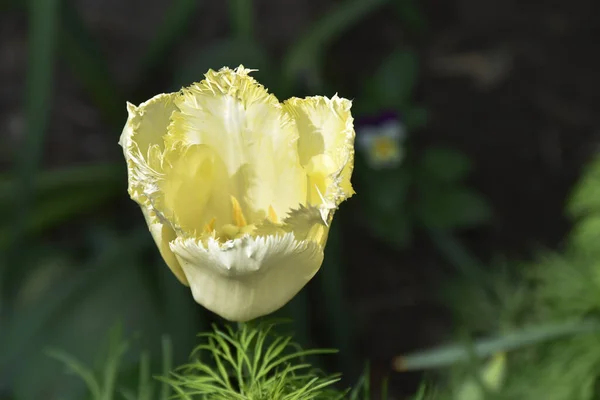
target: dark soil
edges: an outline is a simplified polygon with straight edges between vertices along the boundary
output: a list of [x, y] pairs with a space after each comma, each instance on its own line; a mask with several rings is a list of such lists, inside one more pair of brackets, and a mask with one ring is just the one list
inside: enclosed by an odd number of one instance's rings
[[[569, 226], [563, 212], [567, 194], [588, 160], [596, 153], [600, 134], [600, 125], [594, 118], [600, 106], [600, 57], [593, 57], [598, 50], [600, 2], [593, 0], [423, 0], [423, 4], [429, 27], [424, 36], [414, 37], [402, 31], [388, 11], [375, 14], [336, 44], [330, 64], [339, 66], [339, 79], [350, 83], [371, 72], [385, 53], [400, 41], [413, 41], [422, 55], [422, 76], [418, 99], [430, 109], [431, 119], [428, 129], [412, 133], [418, 146], [445, 144], [462, 150], [474, 161], [475, 169], [471, 182], [494, 205], [494, 223], [475, 232], [464, 232], [464, 238], [474, 253], [487, 262], [496, 254], [526, 259], [540, 246], [557, 248]], [[430, 276], [441, 260], [426, 238], [418, 238], [411, 250], [398, 255], [363, 233], [346, 234], [351, 296], [362, 327], [357, 350], [362, 358], [371, 360], [375, 380], [391, 373], [392, 394], [396, 399], [413, 391], [418, 377], [390, 372], [390, 361], [395, 355], [436, 342], [450, 327], [444, 312], [433, 300]], [[50, 130], [45, 153], [45, 166], [66, 165], [94, 160], [120, 159], [120, 149], [115, 145], [119, 133], [109, 129], [63, 62], [59, 65]], [[143, 50], [169, 2], [159, 1], [84, 0], [77, 3], [99, 42], [120, 82], [128, 82], [134, 75]], [[24, 123], [21, 104], [26, 58], [26, 19], [17, 12], [0, 16], [0, 120], [1, 138], [0, 161], [6, 162], [22, 140]], [[258, 37], [276, 54], [281, 53], [294, 38], [335, 1], [256, 0]], [[186, 55], [227, 34], [227, 16], [224, 2], [204, 2], [188, 38], [179, 45], [172, 63], [184, 63]]]

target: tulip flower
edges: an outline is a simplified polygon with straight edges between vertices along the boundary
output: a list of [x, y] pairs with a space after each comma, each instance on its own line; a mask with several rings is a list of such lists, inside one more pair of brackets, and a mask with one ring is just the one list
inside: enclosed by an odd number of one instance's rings
[[174, 93], [158, 95], [138, 106], [128, 104], [129, 115], [120, 140], [127, 163], [130, 195], [141, 207], [150, 231], [165, 262], [179, 280], [189, 286], [196, 302], [230, 321], [246, 321], [275, 311], [292, 299], [318, 271], [322, 263], [330, 224], [338, 205], [354, 193], [350, 182], [354, 158], [354, 132], [350, 101], [337, 96], [325, 97], [292, 98], [282, 103], [249, 75], [252, 71], [241, 66], [235, 69], [210, 70], [202, 81]]

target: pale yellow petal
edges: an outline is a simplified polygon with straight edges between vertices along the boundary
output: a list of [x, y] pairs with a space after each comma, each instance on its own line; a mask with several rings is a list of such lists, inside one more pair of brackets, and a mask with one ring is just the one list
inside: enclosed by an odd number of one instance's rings
[[132, 103], [127, 103], [128, 118], [120, 138], [119, 143], [123, 148], [128, 167], [129, 185], [129, 192], [133, 199], [139, 202], [144, 202], [138, 197], [144, 192], [150, 176], [156, 175], [157, 171], [152, 168], [151, 154], [153, 147], [162, 150], [164, 141], [171, 115], [175, 109], [174, 100], [177, 93], [158, 95], [136, 107]]
[[193, 239], [176, 239], [171, 246], [188, 280], [195, 300], [206, 308], [231, 321], [247, 321], [273, 312], [280, 308], [293, 298], [317, 272], [323, 262], [323, 252], [321, 247], [315, 243], [307, 241], [303, 242], [297, 241], [291, 232], [280, 236], [258, 237], [245, 236], [222, 245], [214, 240], [209, 241], [206, 245]]
[[220, 226], [230, 221], [232, 217], [232, 209], [228, 203], [231, 189], [225, 166], [214, 150], [205, 145], [176, 145], [175, 148], [168, 149], [163, 160], [162, 175], [157, 181], [157, 190], [149, 195], [153, 208], [165, 218], [169, 220], [182, 234], [193, 235], [205, 229], [206, 225], [215, 219], [215, 225]]
[[309, 204], [315, 205], [322, 204], [333, 209], [342, 201], [349, 197], [354, 193], [350, 182], [353, 166], [355, 136], [350, 101], [336, 96], [330, 99], [325, 97], [316, 96], [302, 99], [292, 98], [285, 102], [284, 109], [294, 118], [299, 133], [298, 150], [301, 164], [306, 168], [308, 175], [308, 196]]
[[[306, 195], [305, 174], [299, 162], [296, 146], [298, 135], [294, 122], [283, 110], [279, 100], [247, 74], [251, 71], [240, 67], [234, 70], [224, 68], [217, 72], [209, 71], [206, 75], [206, 79], [183, 90], [181, 95], [175, 102], [179, 110], [174, 112], [166, 139], [167, 146], [176, 143], [207, 145], [215, 151], [223, 161], [232, 184], [232, 195], [238, 200], [245, 215], [251, 220], [265, 214], [270, 206], [278, 213], [283, 214], [293, 207], [297, 207]], [[280, 190], [284, 185], [287, 190]]]
[[141, 208], [153, 238], [157, 246], [162, 257], [167, 265], [182, 284], [189, 286], [187, 279], [177, 259], [171, 249], [169, 243], [176, 239], [176, 234], [169, 224], [163, 224], [152, 210], [143, 206]]
[[299, 208], [290, 210], [288, 214], [279, 222], [269, 217], [265, 218], [256, 228], [253, 233], [257, 236], [268, 236], [283, 235], [289, 233], [293, 233], [297, 241], [310, 241], [318, 244], [324, 248], [328, 236], [329, 228], [328, 221], [324, 219], [321, 209], [317, 207], [308, 207], [300, 206]]
[[328, 221], [323, 219], [323, 215], [320, 209], [316, 207], [301, 207], [298, 209], [292, 210], [286, 218], [284, 219], [282, 224], [285, 230], [293, 233], [298, 240], [307, 240], [318, 244], [323, 247], [325, 246], [328, 236], [329, 228]]

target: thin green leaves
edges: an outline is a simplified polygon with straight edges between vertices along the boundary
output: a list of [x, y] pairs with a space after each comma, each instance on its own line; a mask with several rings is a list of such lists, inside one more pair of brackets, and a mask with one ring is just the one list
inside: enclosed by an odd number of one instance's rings
[[305, 360], [308, 356], [331, 353], [331, 350], [300, 350], [292, 341], [292, 337], [275, 335], [274, 331], [275, 323], [262, 323], [257, 325], [243, 324], [237, 331], [228, 326], [222, 330], [216, 327], [212, 332], [204, 333], [199, 336], [205, 341], [195, 349], [192, 362], [179, 368], [167, 380], [173, 387], [179, 399], [187, 399], [195, 395], [202, 399], [283, 399], [290, 400], [313, 399], [325, 393], [328, 387], [340, 379], [337, 375], [326, 377], [314, 369]]

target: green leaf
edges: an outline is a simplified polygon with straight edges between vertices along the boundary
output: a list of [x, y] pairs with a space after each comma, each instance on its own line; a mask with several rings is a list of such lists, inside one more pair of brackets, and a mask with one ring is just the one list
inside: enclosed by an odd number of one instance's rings
[[63, 363], [67, 367], [69, 372], [77, 376], [84, 381], [89, 392], [94, 400], [102, 400], [102, 391], [99, 383], [93, 372], [76, 358], [62, 351], [54, 349], [50, 349], [45, 353], [50, 357], [55, 359]]
[[477, 371], [475, 376], [470, 376], [455, 390], [453, 398], [456, 400], [484, 400], [490, 397], [491, 394], [499, 391], [506, 375], [506, 354], [501, 352], [495, 355], [483, 366]]
[[167, 377], [161, 377], [163, 381], [170, 383], [174, 391], [182, 398], [191, 398], [185, 394], [211, 399], [301, 399], [306, 400], [320, 398], [342, 399], [345, 392], [330, 391], [326, 388], [339, 380], [339, 374], [327, 376], [308, 363], [308, 357], [336, 353], [331, 350], [304, 350], [293, 341], [291, 337], [278, 335], [273, 332], [274, 323], [266, 321], [262, 323], [254, 321], [249, 323], [239, 324], [237, 331], [226, 325], [225, 330], [215, 326], [213, 331], [200, 334], [203, 343], [195, 348], [190, 363], [177, 369], [177, 373]]
[[426, 19], [421, 9], [419, 0], [396, 0], [393, 4], [399, 18], [401, 26], [402, 26], [416, 34], [423, 34], [427, 27]]
[[593, 215], [584, 218], [575, 225], [569, 235], [569, 247], [575, 252], [581, 254], [598, 254], [599, 250], [598, 245], [600, 242], [600, 215]]
[[359, 181], [357, 188], [363, 196], [361, 200], [365, 210], [366, 222], [370, 230], [374, 235], [393, 247], [402, 248], [409, 244], [412, 238], [412, 224], [413, 220], [408, 212], [408, 201], [409, 191], [412, 180], [408, 171], [403, 168], [386, 169], [374, 171], [363, 164], [358, 164], [356, 170], [356, 176]]
[[419, 175], [422, 175], [421, 179], [428, 180], [432, 178], [438, 179], [445, 182], [457, 182], [465, 178], [472, 169], [472, 164], [469, 158], [459, 151], [448, 148], [430, 148], [424, 152], [418, 164]]
[[402, 113], [402, 120], [408, 132], [412, 132], [423, 128], [427, 125], [429, 117], [429, 112], [425, 107], [421, 106], [416, 106], [412, 107], [405, 107]]
[[402, 49], [394, 52], [386, 58], [377, 71], [370, 84], [374, 86], [374, 89], [379, 98], [379, 103], [382, 108], [403, 108], [409, 103], [418, 79], [419, 65], [417, 55], [414, 51]]
[[413, 238], [413, 218], [402, 210], [400, 208], [397, 212], [393, 213], [376, 212], [370, 215], [368, 221], [370, 229], [376, 237], [394, 248], [403, 249], [411, 243]]
[[402, 167], [390, 169], [373, 170], [361, 163], [361, 168], [357, 168], [356, 173], [359, 183], [359, 188], [363, 197], [369, 213], [379, 210], [386, 214], [393, 213], [404, 206], [407, 200], [409, 192], [409, 188], [412, 181], [411, 177], [408, 171]]
[[303, 76], [308, 76], [309, 79], [318, 79], [325, 53], [331, 44], [343, 35], [349, 28], [389, 1], [387, 0], [347, 0], [340, 3], [326, 15], [322, 17], [312, 26], [306, 32], [290, 49], [283, 62], [283, 73], [289, 87], [293, 87], [298, 79]]
[[489, 221], [492, 215], [491, 208], [481, 195], [467, 188], [455, 187], [434, 187], [430, 186], [426, 191], [421, 191], [416, 208], [417, 217], [423, 225], [433, 229], [448, 230], [470, 228], [477, 226]]
[[583, 176], [576, 185], [572, 192], [567, 208], [569, 214], [573, 217], [580, 217], [590, 213], [600, 212], [600, 157], [597, 157], [586, 169]]
[[394, 358], [394, 369], [398, 371], [420, 370], [444, 367], [468, 361], [474, 356], [479, 357], [485, 357], [502, 352], [512, 351], [521, 348], [567, 336], [600, 332], [600, 323], [596, 320], [591, 319], [581, 321], [550, 324], [528, 327], [492, 337], [479, 339], [472, 343], [459, 343], [444, 345], [429, 349], [418, 351]]

